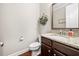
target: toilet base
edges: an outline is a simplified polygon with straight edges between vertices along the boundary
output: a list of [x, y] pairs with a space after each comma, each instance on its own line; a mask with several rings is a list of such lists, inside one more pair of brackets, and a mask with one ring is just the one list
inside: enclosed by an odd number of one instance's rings
[[41, 53], [41, 49], [34, 51], [32, 51], [32, 56], [37, 56]]

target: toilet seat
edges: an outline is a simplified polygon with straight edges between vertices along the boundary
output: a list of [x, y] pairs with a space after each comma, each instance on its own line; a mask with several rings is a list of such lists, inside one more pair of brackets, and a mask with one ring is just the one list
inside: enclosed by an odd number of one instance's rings
[[34, 47], [32, 48], [42, 45], [38, 42], [35, 42], [29, 45], [31, 46], [28, 47]]
[[35, 42], [29, 45], [29, 50], [34, 51], [39, 49], [41, 45], [39, 42]]

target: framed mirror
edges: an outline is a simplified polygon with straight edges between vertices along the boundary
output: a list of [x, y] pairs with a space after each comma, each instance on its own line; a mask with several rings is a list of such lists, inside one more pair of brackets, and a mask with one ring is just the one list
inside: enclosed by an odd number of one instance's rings
[[62, 29], [61, 28], [63, 29], [64, 28], [79, 28], [79, 16], [78, 18], [79, 11], [78, 13], [79, 9], [79, 4], [77, 3], [56, 3], [52, 4], [52, 26], [53, 30], [55, 27], [55, 29], [58, 28]]

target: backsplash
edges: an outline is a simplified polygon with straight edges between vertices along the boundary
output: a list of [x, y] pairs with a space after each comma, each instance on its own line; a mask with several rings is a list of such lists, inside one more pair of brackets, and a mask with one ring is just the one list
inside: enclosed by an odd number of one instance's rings
[[[55, 33], [59, 33], [60, 30], [63, 30], [61, 31], [66, 33], [71, 29], [54, 29], [49, 32]], [[73, 33], [74, 31], [74, 36], [77, 36], [78, 38], [79, 34], [79, 29], [72, 29]]]

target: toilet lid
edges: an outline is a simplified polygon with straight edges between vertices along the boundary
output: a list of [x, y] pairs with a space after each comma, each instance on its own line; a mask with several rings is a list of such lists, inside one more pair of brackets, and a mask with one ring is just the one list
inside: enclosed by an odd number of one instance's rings
[[40, 43], [39, 42], [35, 42], [33, 43], [28, 47], [35, 47], [40, 46]]

